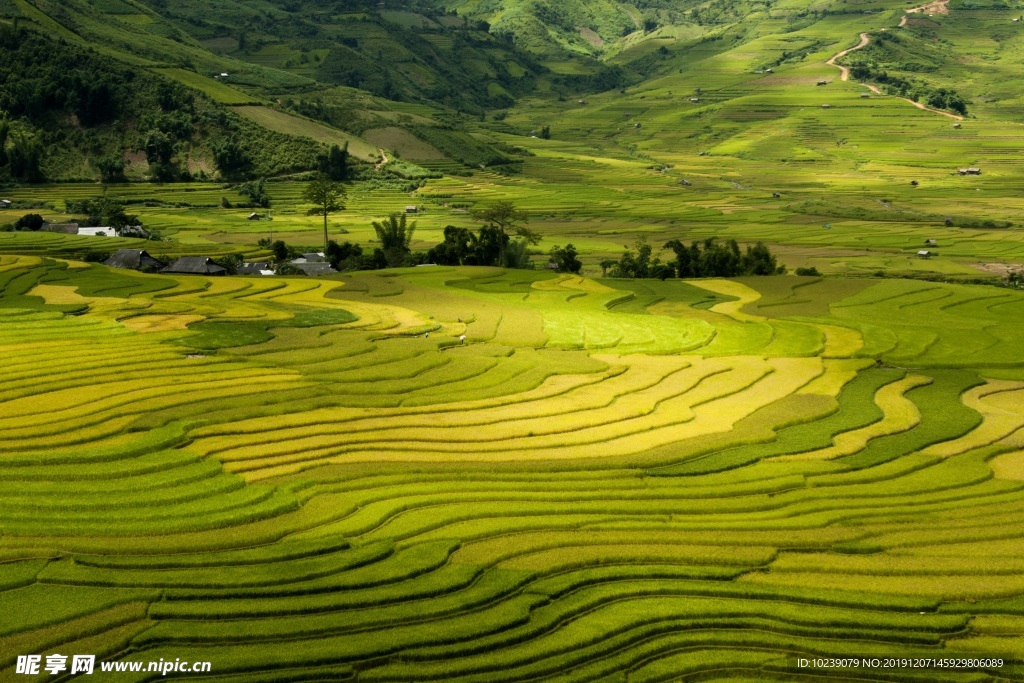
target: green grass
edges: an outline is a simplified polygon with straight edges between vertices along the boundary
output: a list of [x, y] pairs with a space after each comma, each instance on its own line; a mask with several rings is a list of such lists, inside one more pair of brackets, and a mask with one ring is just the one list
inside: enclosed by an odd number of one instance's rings
[[230, 105], [248, 105], [260, 103], [260, 98], [251, 96], [240, 90], [222, 81], [193, 72], [178, 68], [163, 68], [154, 70], [155, 72], [179, 82], [204, 93], [217, 102]]

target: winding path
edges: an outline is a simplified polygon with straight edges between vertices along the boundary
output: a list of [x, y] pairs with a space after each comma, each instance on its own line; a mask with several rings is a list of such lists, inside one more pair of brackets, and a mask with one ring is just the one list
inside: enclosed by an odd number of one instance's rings
[[375, 170], [378, 170], [388, 163], [389, 161], [383, 148], [379, 148], [381, 156], [381, 161], [375, 165]]
[[835, 63], [837, 59], [842, 57], [853, 51], [859, 50], [869, 44], [871, 38], [865, 31], [860, 34], [860, 42], [856, 45], [848, 49], [838, 52], [827, 61], [826, 64], [837, 67], [840, 71], [840, 79], [847, 82], [849, 75], [849, 68]]
[[[863, 31], [860, 35], [860, 42], [856, 45], [833, 55], [826, 63], [839, 69], [841, 81], [848, 81], [850, 68], [834, 63], [840, 58], [854, 51], [862, 49], [870, 43], [870, 36]], [[917, 7], [907, 9], [899, 24], [900, 28], [907, 24], [908, 15], [912, 13], [948, 14], [948, 6], [949, 0], [936, 0]], [[899, 98], [912, 104], [919, 109], [943, 115], [958, 121], [963, 120], [963, 116], [940, 110], [927, 107], [919, 102], [906, 98]], [[881, 90], [875, 84], [861, 83], [875, 94], [882, 94]]]

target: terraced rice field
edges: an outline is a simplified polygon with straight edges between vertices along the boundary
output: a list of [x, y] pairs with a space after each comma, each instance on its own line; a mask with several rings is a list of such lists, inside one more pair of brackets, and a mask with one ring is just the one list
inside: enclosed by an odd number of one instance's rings
[[[10, 673], [17, 653], [96, 652], [101, 659], [210, 661], [219, 680], [504, 681], [832, 680], [850, 673], [799, 668], [800, 657], [996, 657], [1001, 668], [860, 670], [858, 680], [1024, 680], [1024, 460], [1023, 293], [994, 287], [891, 280], [838, 280], [780, 277], [662, 283], [592, 279], [526, 271], [432, 267], [351, 275], [332, 281], [141, 275], [38, 256], [0, 256], [0, 346], [6, 373], [0, 392], [0, 595], [3, 680], [27, 678]], [[116, 680], [152, 680], [160, 675], [124, 673]]]

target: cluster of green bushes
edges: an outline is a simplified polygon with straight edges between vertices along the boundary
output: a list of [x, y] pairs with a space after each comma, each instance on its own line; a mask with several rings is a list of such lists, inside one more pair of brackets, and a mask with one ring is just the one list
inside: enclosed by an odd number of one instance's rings
[[703, 242], [693, 241], [688, 247], [680, 240], [672, 240], [664, 244], [664, 248], [673, 250], [676, 259], [666, 262], [653, 255], [653, 248], [642, 235], [636, 242], [633, 249], [627, 249], [618, 261], [607, 260], [600, 263], [604, 276], [627, 278], [655, 278], [663, 280], [670, 278], [733, 277], [748, 275], [769, 275], [786, 273], [786, 266], [780, 266], [768, 247], [762, 242], [747, 246], [743, 253], [735, 239], [720, 244], [715, 238], [707, 238]]

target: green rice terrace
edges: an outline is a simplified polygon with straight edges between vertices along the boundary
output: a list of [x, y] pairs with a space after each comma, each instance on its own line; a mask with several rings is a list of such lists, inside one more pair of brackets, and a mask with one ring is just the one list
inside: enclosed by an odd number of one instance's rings
[[212, 662], [217, 676], [232, 680], [489, 681], [510, 680], [673, 680], [690, 674], [744, 680], [793, 680], [799, 657], [994, 657], [1004, 666], [958, 671], [887, 671], [885, 680], [1017, 680], [1024, 677], [1024, 570], [1020, 552], [1024, 506], [1023, 293], [994, 287], [895, 280], [839, 280], [786, 276], [683, 282], [604, 280], [542, 272], [435, 267], [346, 275], [339, 281], [144, 275], [34, 256], [3, 256], [0, 265], [3, 358], [1, 565], [5, 668], [20, 652], [85, 651], [143, 661], [184, 657]]
[[[893, 681], [904, 683], [1024, 681], [1024, 64], [1024, 5], [1018, 0], [877, 0], [409, 1], [217, 0], [0, 0], [0, 658], [0, 681], [77, 681], [71, 670], [46, 671], [47, 655], [96, 654], [95, 681], [164, 681], [148, 662], [210, 662], [210, 670], [170, 676], [200, 681], [506, 682]], [[277, 265], [277, 275], [150, 274], [102, 263], [117, 249], [144, 250], [164, 264], [185, 256]], [[484, 262], [436, 259], [440, 246], [485, 242], [484, 212], [504, 201], [517, 209], [520, 233]], [[771, 269], [736, 277], [687, 277], [683, 259], [719, 244], [721, 254], [771, 250]], [[321, 276], [304, 276], [283, 259], [324, 249], [326, 238], [366, 256]], [[308, 192], [332, 172], [345, 197], [321, 218]], [[92, 234], [115, 207], [151, 238]], [[415, 220], [400, 249], [386, 253], [381, 220]], [[626, 276], [645, 248], [653, 269]], [[101, 670], [100, 662], [142, 663], [141, 670]], [[26, 655], [43, 657], [36, 673], [23, 671]], [[577, 266], [555, 268], [572, 244]]]

